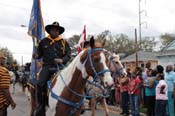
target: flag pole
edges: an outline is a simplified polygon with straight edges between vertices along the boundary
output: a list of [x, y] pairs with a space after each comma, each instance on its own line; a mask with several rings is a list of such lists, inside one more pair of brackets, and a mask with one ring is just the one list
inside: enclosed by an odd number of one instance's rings
[[[37, 83], [38, 80], [37, 75], [38, 68], [37, 64], [37, 60], [38, 59], [34, 58], [34, 68], [35, 66], [34, 73], [34, 77]], [[33, 45], [34, 49], [33, 47], [34, 51], [34, 54], [36, 54], [38, 46], [38, 43], [37, 38], [33, 37], [32, 36], [33, 41]], [[38, 88], [36, 83], [34, 84], [35, 88], [35, 98], [37, 104], [38, 102], [38, 96], [37, 98]]]
[[[42, 16], [41, 7], [40, 0], [33, 0], [33, 4], [30, 17], [29, 25], [28, 34], [32, 37], [33, 43], [33, 54], [36, 54], [37, 52], [38, 45], [39, 41], [43, 39], [45, 37], [45, 33], [43, 20]], [[38, 64], [38, 59], [36, 59], [32, 57], [32, 61], [31, 68], [32, 66], [31, 70], [33, 71], [31, 71], [33, 82], [35, 89], [35, 93], [32, 94], [35, 94], [35, 98], [34, 98], [37, 104], [38, 102], [37, 93], [38, 93], [37, 80], [38, 80], [37, 75], [39, 69]]]

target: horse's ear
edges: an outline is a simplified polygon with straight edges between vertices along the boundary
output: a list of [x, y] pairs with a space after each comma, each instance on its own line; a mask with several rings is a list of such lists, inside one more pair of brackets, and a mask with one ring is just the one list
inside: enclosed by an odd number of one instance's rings
[[106, 39], [104, 39], [103, 43], [102, 41], [102, 45], [104, 48], [106, 41]]
[[95, 45], [95, 41], [93, 35], [90, 39], [90, 45], [92, 49]]

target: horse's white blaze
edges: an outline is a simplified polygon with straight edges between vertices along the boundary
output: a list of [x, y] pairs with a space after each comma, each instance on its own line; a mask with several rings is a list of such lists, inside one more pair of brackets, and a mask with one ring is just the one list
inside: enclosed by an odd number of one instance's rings
[[112, 60], [119, 63], [115, 65], [118, 65], [119, 68], [123, 68], [122, 72], [123, 71], [122, 73], [125, 75], [127, 75], [127, 73], [125, 69], [124, 69], [122, 64], [120, 60], [120, 58], [118, 54], [113, 54], [114, 59]]
[[[111, 85], [113, 84], [113, 78], [111, 77], [111, 73], [109, 72], [105, 72], [104, 74], [104, 78], [103, 79], [104, 83], [108, 83], [106, 84]], [[103, 63], [104, 69], [110, 70], [109, 69], [106, 64], [106, 58], [104, 54], [105, 53], [101, 53], [100, 55], [101, 57], [101, 61], [99, 62]]]
[[[86, 73], [86, 69], [84, 65], [85, 65], [86, 61], [82, 64], [80, 61], [77, 65], [77, 67], [82, 73], [82, 77], [85, 78], [88, 76], [87, 71]], [[81, 52], [82, 55], [83, 52], [85, 51]]]

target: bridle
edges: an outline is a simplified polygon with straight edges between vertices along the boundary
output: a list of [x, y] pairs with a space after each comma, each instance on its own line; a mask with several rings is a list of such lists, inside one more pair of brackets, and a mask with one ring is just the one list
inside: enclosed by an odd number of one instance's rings
[[119, 74], [123, 76], [125, 76], [124, 72], [125, 68], [123, 66], [120, 68], [117, 67], [116, 62], [113, 61], [114, 57], [110, 57], [109, 60], [110, 60], [109, 64], [109, 68], [110, 67], [112, 63], [115, 69], [115, 72], [113, 72], [115, 76], [116, 75]]
[[90, 63], [90, 65], [94, 73], [93, 78], [94, 81], [96, 81], [96, 80], [99, 76], [99, 75], [103, 74], [107, 72], [111, 72], [110, 71], [109, 69], [104, 69], [98, 72], [96, 70], [93, 64], [91, 54], [92, 54], [97, 51], [103, 51], [103, 48], [96, 48], [94, 49], [90, 50], [92, 49], [88, 49], [88, 56]]

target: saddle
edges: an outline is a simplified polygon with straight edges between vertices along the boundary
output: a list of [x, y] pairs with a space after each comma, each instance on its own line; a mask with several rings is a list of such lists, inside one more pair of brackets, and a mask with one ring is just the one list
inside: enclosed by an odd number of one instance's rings
[[[35, 78], [31, 79], [27, 82], [27, 85], [33, 89], [35, 89], [35, 85], [37, 84], [37, 80]], [[51, 80], [49, 80], [50, 83], [51, 85], [50, 86], [51, 88], [53, 88], [53, 86], [54, 86], [57, 80], [57, 77], [58, 77], [58, 72], [54, 73], [54, 75], [52, 77]], [[47, 96], [49, 93], [51, 91], [49, 89], [47, 89]], [[48, 87], [47, 87], [48, 88]]]

